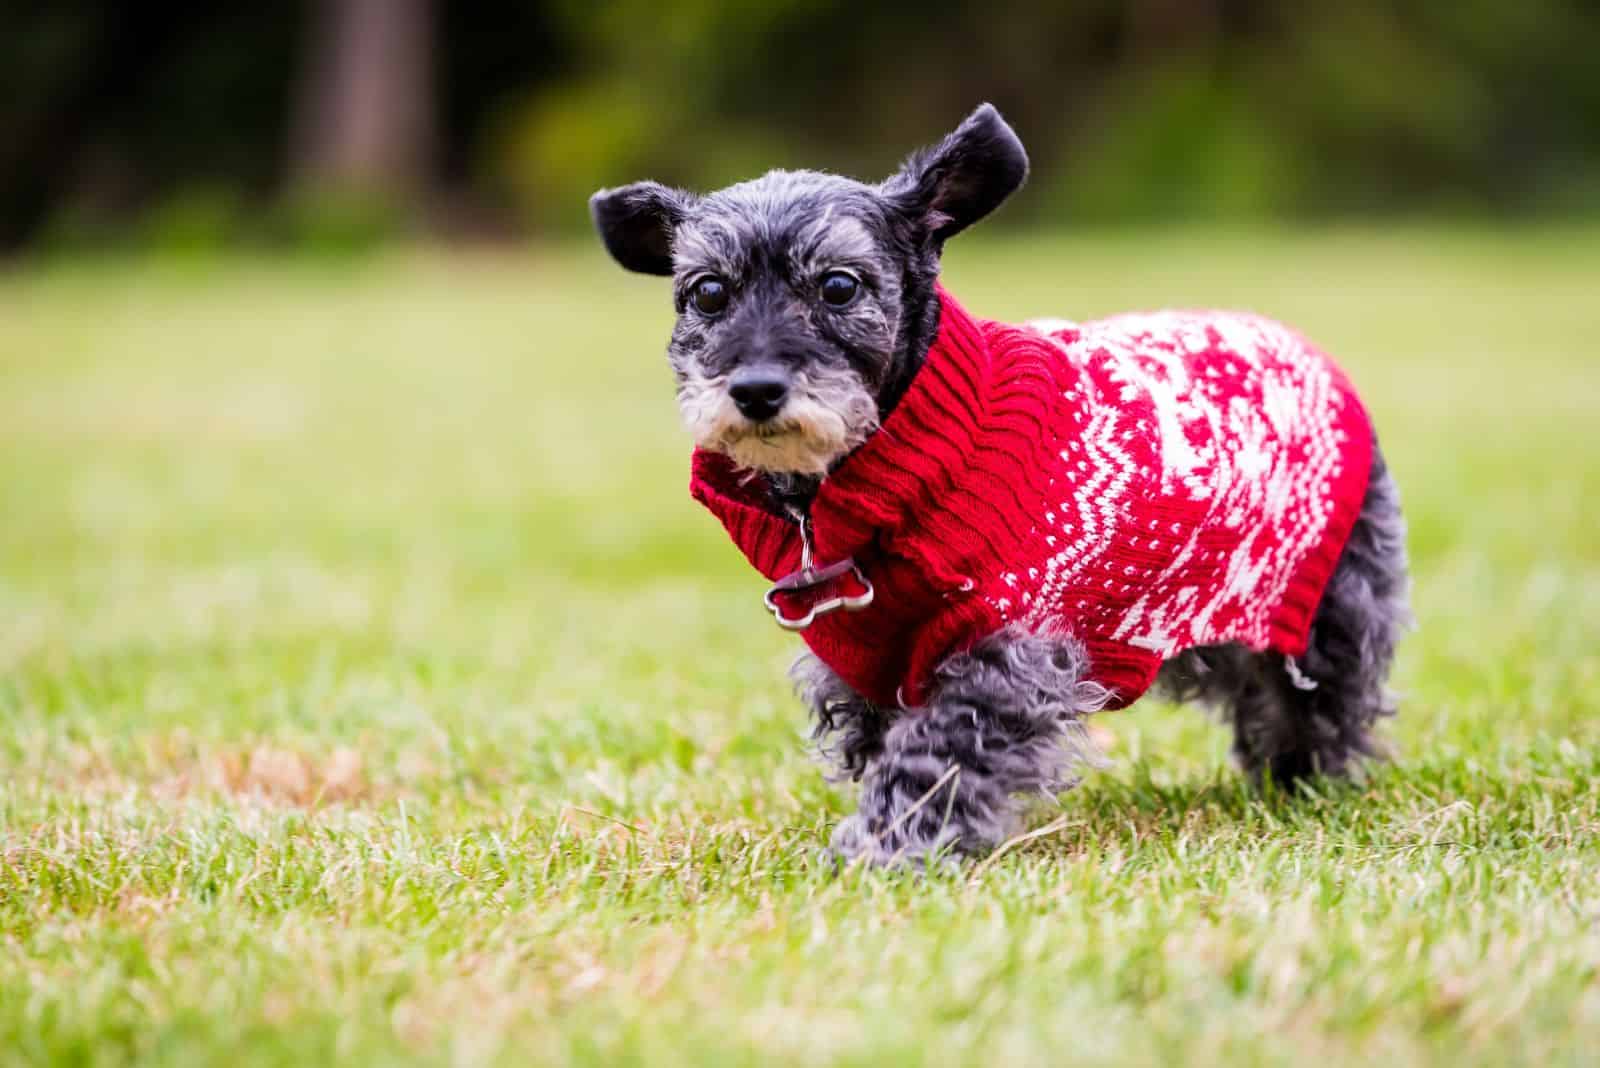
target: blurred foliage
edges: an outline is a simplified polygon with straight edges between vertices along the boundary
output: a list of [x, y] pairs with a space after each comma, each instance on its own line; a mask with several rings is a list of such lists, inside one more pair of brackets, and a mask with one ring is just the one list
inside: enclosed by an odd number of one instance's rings
[[[581, 2], [562, 5], [571, 38], [581, 41], [588, 91], [547, 97], [521, 114], [522, 138], [538, 141], [538, 131], [603, 125], [588, 103], [625, 92], [640, 105], [625, 112], [626, 135], [562, 140], [562, 171], [523, 170], [524, 188], [569, 205], [599, 174], [612, 181], [646, 173], [695, 185], [715, 184], [777, 164], [820, 160], [838, 169], [876, 176], [914, 142], [940, 133], [979, 99], [993, 99], [1019, 128], [1037, 160], [1034, 211], [1080, 218], [1342, 213], [1414, 208], [1529, 209], [1594, 201], [1600, 153], [1600, 25], [1594, 5], [1557, 0], [1398, 3], [1372, 0], [1323, 5], [1145, 0], [1048, 5], [960, 0], [931, 17], [926, 4], [890, 1], [865, 9], [833, 1], [664, 5], [624, 0], [597, 17]], [[708, 143], [751, 147], [746, 151], [707, 152]], [[765, 144], [776, 131], [788, 151]], [[749, 138], [749, 127], [770, 131], [766, 139]]]
[[[884, 174], [909, 147], [939, 135], [979, 100], [994, 100], [1018, 128], [1035, 156], [1035, 189], [1006, 219], [1105, 220], [1327, 215], [1398, 211], [1539, 212], [1590, 210], [1600, 204], [1600, 9], [1588, 0], [1355, 0], [1318, 6], [1281, 0], [1087, 0], [1054, 6], [1008, 0], [847, 4], [834, 0], [557, 0], [539, 5], [459, 0], [435, 5], [436, 137], [432, 147], [435, 221], [577, 228], [592, 188], [644, 176], [705, 188], [783, 165], [815, 165], [870, 177]], [[283, 192], [291, 119], [306, 48], [307, 4], [220, 10], [203, 4], [135, 5], [69, 0], [46, 6], [0, 0], [0, 64], [0, 240], [36, 233], [44, 218], [69, 217], [53, 234], [155, 212], [152, 241], [190, 241]], [[368, 223], [395, 218], [385, 206]]]

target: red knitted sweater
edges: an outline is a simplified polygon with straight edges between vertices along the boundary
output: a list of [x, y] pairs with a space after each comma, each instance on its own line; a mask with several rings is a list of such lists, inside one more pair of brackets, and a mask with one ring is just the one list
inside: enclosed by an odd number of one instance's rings
[[[810, 513], [819, 564], [853, 556], [877, 591], [870, 607], [820, 616], [802, 633], [810, 648], [858, 692], [880, 704], [919, 702], [933, 670], [946, 656], [1011, 623], [1083, 641], [1094, 675], [1123, 706], [1145, 693], [1163, 660], [1189, 647], [1232, 641], [1296, 656], [1304, 652], [1314, 611], [1362, 505], [1374, 441], [1368, 417], [1341, 370], [1297, 334], [1263, 318], [1216, 312], [1161, 312], [1073, 325], [1057, 322], [1015, 326], [973, 318], [942, 289], [938, 335], [908, 392], [877, 432], [823, 481]], [[721, 455], [696, 451], [690, 492], [716, 515], [755, 568], [774, 580], [799, 567], [801, 544], [796, 523], [769, 510], [758, 473], [738, 470]]]

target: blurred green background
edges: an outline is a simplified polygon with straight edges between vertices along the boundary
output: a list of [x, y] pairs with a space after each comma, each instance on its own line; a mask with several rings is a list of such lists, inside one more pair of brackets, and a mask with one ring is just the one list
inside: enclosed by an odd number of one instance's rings
[[[0, 2], [0, 1064], [1179, 1064], [1592, 1065], [1600, 1037], [1600, 71], [1596, 5], [1575, 0], [1295, 3], [1148, 0], [1068, 4], [613, 3], [356, 0], [248, 5]], [[1110, 762], [1027, 826], [1043, 833], [986, 865], [920, 879], [835, 870], [820, 851], [853, 801], [809, 760], [783, 670], [799, 643], [765, 621], [758, 578], [686, 491], [688, 455], [662, 353], [672, 313], [664, 281], [624, 274], [585, 231], [592, 189], [646, 175], [702, 188], [790, 164], [878, 176], [987, 98], [1013, 121], [1036, 160], [1030, 187], [946, 254], [946, 281], [977, 315], [1091, 317], [1144, 306], [1242, 306], [1292, 323], [1338, 357], [1369, 403], [1407, 504], [1419, 628], [1400, 649], [1394, 760], [1365, 781], [1288, 804], [1244, 790], [1214, 722], [1154, 703], [1101, 719]]]
[[1342, 217], [1373, 213], [1563, 215], [1600, 209], [1600, 6], [1583, 0], [1345, 0], [1327, 5], [1265, 0], [1087, 0], [1052, 5], [1004, 0], [846, 4], [831, 0], [639, 0], [491, 3], [484, 0], [352, 0], [250, 5], [2, 0], [0, 21], [0, 247], [77, 247], [119, 242], [187, 247], [243, 242], [361, 244], [400, 230], [463, 238], [580, 229], [585, 195], [596, 186], [647, 175], [693, 187], [715, 186], [777, 166], [817, 166], [870, 177], [884, 174], [910, 146], [935, 137], [983, 98], [997, 103], [1036, 157], [1034, 185], [1001, 224]]

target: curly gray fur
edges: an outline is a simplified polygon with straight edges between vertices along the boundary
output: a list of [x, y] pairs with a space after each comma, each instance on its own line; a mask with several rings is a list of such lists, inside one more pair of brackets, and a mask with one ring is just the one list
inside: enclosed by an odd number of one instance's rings
[[1017, 796], [1028, 794], [1053, 796], [1077, 782], [1076, 768], [1096, 758], [1083, 730], [1083, 718], [1107, 704], [1109, 691], [1088, 679], [1088, 657], [1082, 645], [1073, 639], [1037, 635], [1009, 627], [945, 661], [935, 674], [927, 705], [891, 716], [848, 694], [848, 689], [820, 665], [807, 665], [804, 674], [820, 737], [834, 736], [844, 769], [864, 780], [859, 811], [839, 825], [832, 839], [835, 852], [844, 857], [866, 856], [875, 863], [920, 862], [939, 852], [973, 853], [995, 846], [1016, 828]]
[[859, 781], [869, 762], [882, 752], [884, 735], [892, 719], [891, 713], [864, 699], [819, 658], [808, 652], [796, 659], [789, 672], [799, 698], [810, 712], [813, 721], [812, 740], [817, 754], [830, 769], [830, 779]]
[[1398, 491], [1380, 452], [1375, 455], [1362, 510], [1314, 617], [1309, 648], [1293, 665], [1276, 653], [1256, 653], [1235, 644], [1192, 649], [1164, 664], [1159, 683], [1163, 694], [1175, 700], [1197, 700], [1216, 707], [1229, 719], [1235, 731], [1234, 754], [1250, 776], [1287, 786], [1317, 775], [1348, 775], [1363, 758], [1382, 756], [1382, 747], [1372, 731], [1377, 720], [1394, 714], [1395, 702], [1386, 685], [1398, 638], [1410, 623], [1405, 532]]

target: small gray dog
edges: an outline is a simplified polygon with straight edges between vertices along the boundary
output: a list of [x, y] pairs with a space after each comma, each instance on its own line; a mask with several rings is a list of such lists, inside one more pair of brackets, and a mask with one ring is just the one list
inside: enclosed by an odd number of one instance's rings
[[683, 418], [697, 445], [695, 490], [774, 585], [767, 606], [813, 647], [792, 672], [823, 751], [841, 775], [863, 782], [859, 809], [832, 836], [836, 853], [885, 864], [990, 849], [1015, 830], [1022, 795], [1059, 792], [1074, 783], [1088, 713], [1128, 703], [1150, 686], [1220, 708], [1233, 726], [1235, 755], [1252, 776], [1286, 785], [1316, 775], [1342, 776], [1381, 750], [1372, 727], [1394, 708], [1385, 686], [1398, 636], [1409, 619], [1403, 525], [1397, 490], [1343, 375], [1297, 335], [1265, 320], [1217, 313], [1169, 313], [1079, 325], [1055, 322], [1018, 328], [971, 319], [937, 284], [944, 242], [994, 210], [1025, 181], [1029, 163], [1019, 139], [995, 109], [984, 104], [941, 142], [877, 185], [817, 172], [778, 172], [704, 196], [643, 182], [595, 194], [590, 210], [609, 253], [628, 270], [672, 277], [677, 318], [668, 350]]

